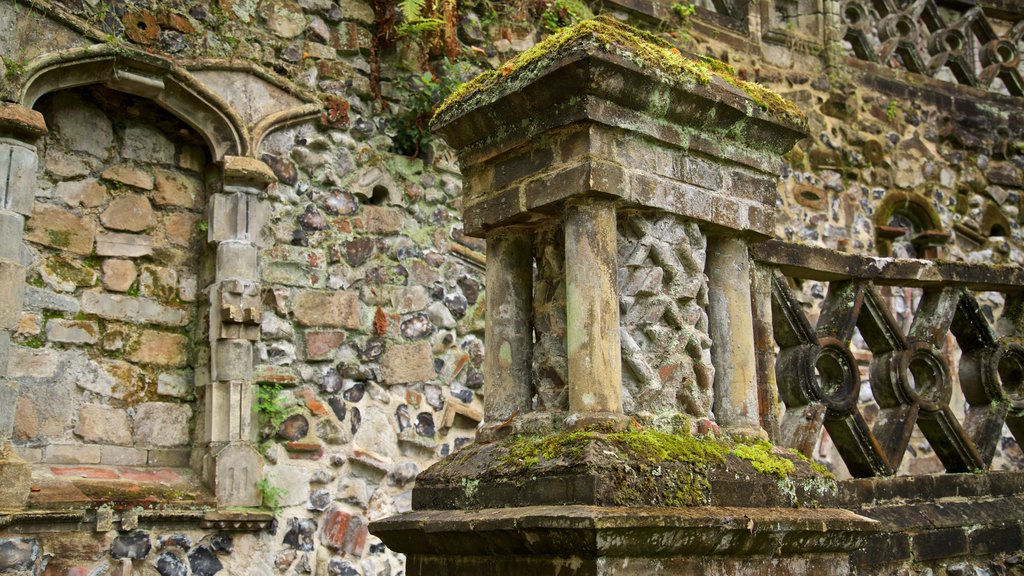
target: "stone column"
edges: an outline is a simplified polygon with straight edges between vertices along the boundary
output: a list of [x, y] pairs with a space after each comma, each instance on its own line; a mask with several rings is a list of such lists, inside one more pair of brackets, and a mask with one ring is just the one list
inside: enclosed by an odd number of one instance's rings
[[485, 326], [485, 353], [484, 366], [487, 390], [484, 402], [485, 416], [484, 432], [494, 430], [513, 417], [529, 412], [531, 408], [533, 331], [532, 325], [533, 259], [533, 241], [528, 229], [512, 227], [493, 231], [487, 235], [486, 310], [488, 321]]
[[31, 215], [35, 192], [38, 157], [33, 142], [47, 131], [43, 118], [39, 113], [15, 104], [0, 103], [0, 509], [25, 506], [30, 493], [31, 467], [14, 453], [11, 441], [18, 392], [15, 383], [6, 380], [11, 331], [16, 328], [22, 308], [25, 289], [25, 268], [22, 264], [22, 241], [25, 218]]
[[715, 368], [715, 390], [714, 411], [719, 425], [727, 431], [751, 435], [767, 437], [759, 422], [759, 410], [756, 379], [757, 368], [752, 317], [750, 259], [746, 241], [735, 236], [709, 237], [706, 270], [709, 281], [709, 325], [712, 341], [712, 361]]
[[256, 242], [264, 221], [265, 209], [258, 196], [276, 179], [268, 166], [256, 159], [230, 156], [224, 158], [221, 190], [210, 196], [208, 241], [216, 245], [216, 268], [215, 281], [210, 290], [210, 380], [205, 395], [205, 432], [208, 448], [203, 475], [214, 489], [220, 506], [258, 506], [261, 498], [255, 484], [262, 478], [263, 457], [252, 447], [251, 420], [253, 408], [253, 343], [259, 339], [262, 311]]
[[773, 320], [771, 304], [771, 281], [773, 269], [766, 265], [752, 262], [751, 287], [752, 315], [756, 361], [757, 396], [759, 405], [760, 427], [765, 430], [773, 443], [781, 443], [782, 439], [780, 427], [779, 393], [775, 375], [775, 345], [773, 335]]
[[617, 238], [615, 209], [611, 201], [585, 199], [568, 203], [565, 213], [565, 252], [568, 381], [570, 417], [579, 428], [598, 421], [625, 423], [628, 419], [622, 414], [622, 384], [619, 327], [619, 305], [617, 293]]

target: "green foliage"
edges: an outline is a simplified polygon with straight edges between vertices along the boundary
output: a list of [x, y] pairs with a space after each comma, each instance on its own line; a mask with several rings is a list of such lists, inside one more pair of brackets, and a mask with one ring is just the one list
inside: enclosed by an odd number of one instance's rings
[[261, 501], [263, 506], [270, 509], [275, 515], [279, 512], [281, 499], [288, 494], [286, 490], [272, 485], [266, 477], [258, 481], [255, 485], [261, 496]]
[[204, 220], [201, 220], [196, 223], [196, 229], [201, 232], [207, 232], [209, 228], [209, 226], [208, 222]]
[[684, 3], [675, 2], [671, 6], [671, 10], [683, 21], [687, 21], [692, 16], [696, 14], [696, 5], [690, 2]]
[[548, 2], [547, 7], [541, 15], [541, 22], [544, 28], [551, 32], [556, 32], [564, 28], [575, 24], [582, 20], [593, 18], [593, 14], [585, 3], [579, 0], [555, 0], [552, 2]]
[[3, 62], [5, 70], [5, 77], [9, 80], [13, 80], [22, 74], [25, 70], [25, 64], [22, 62], [4, 57], [1, 57]]
[[895, 121], [899, 107], [897, 102], [895, 99], [891, 99], [888, 104], [886, 114], [889, 121], [891, 124]]
[[257, 412], [267, 419], [268, 422], [275, 428], [279, 427], [284, 420], [289, 414], [289, 408], [285, 406], [280, 397], [281, 386], [277, 384], [262, 384], [256, 387], [255, 395]]
[[409, 76], [397, 86], [398, 93], [405, 106], [391, 121], [396, 133], [393, 139], [395, 152], [411, 157], [419, 157], [426, 147], [432, 137], [429, 130], [429, 122], [436, 106], [450, 95], [455, 88], [476, 72], [470, 63], [460, 60], [452, 62], [446, 58], [440, 64], [436, 72], [431, 70]]
[[[405, 36], [420, 35], [426, 32], [439, 30], [447, 24], [443, 18], [439, 17], [441, 10], [437, 9], [428, 12], [425, 0], [400, 0], [397, 4], [403, 20], [395, 29], [399, 36]], [[438, 9], [442, 5], [442, 1], [436, 1]]]
[[22, 342], [22, 346], [35, 349], [41, 348], [45, 345], [45, 341], [41, 335], [37, 335], [31, 337], [27, 339]]

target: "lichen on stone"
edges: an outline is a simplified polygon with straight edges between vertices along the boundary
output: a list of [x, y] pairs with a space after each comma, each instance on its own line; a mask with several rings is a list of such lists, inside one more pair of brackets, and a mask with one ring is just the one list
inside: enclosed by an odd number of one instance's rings
[[498, 69], [485, 72], [457, 88], [436, 109], [432, 122], [433, 126], [438, 126], [457, 115], [459, 110], [467, 110], [477, 105], [489, 95], [499, 92], [504, 86], [514, 90], [536, 77], [551, 63], [587, 46], [596, 45], [609, 52], [629, 60], [666, 83], [686, 86], [696, 84], [707, 85], [715, 75], [739, 88], [764, 112], [772, 116], [800, 126], [806, 123], [804, 114], [792, 103], [760, 85], [739, 79], [731, 65], [703, 56], [689, 57], [668, 42], [652, 34], [632, 27], [606, 16], [600, 16], [561, 30], [506, 63]]

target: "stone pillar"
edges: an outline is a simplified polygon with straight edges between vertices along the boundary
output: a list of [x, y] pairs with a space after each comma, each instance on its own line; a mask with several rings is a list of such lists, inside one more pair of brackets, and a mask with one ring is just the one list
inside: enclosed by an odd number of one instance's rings
[[589, 424], [604, 421], [625, 425], [627, 419], [622, 413], [622, 386], [619, 332], [619, 305], [617, 293], [617, 237], [615, 207], [609, 200], [586, 200], [568, 202], [565, 214], [565, 257], [568, 377], [570, 417], [576, 426], [585, 427]]
[[[561, 56], [509, 63], [510, 74], [482, 78], [440, 109], [438, 130], [458, 154], [464, 180], [463, 214], [466, 233], [488, 238], [486, 409], [491, 425], [511, 434], [487, 434], [418, 475], [410, 512], [372, 523], [370, 529], [392, 549], [406, 554], [409, 576], [500, 574], [624, 575], [662, 572], [758, 575], [807, 572], [838, 576], [850, 573], [848, 555], [872, 528], [870, 522], [843, 510], [794, 508], [800, 497], [785, 486], [817, 486], [826, 479], [790, 452], [750, 443], [749, 436], [765, 436], [759, 425], [748, 242], [769, 238], [774, 230], [775, 184], [782, 156], [802, 135], [799, 117], [765, 113], [736, 78], [709, 77], [697, 82], [684, 71], [705, 67], [613, 20], [599, 17], [564, 35], [568, 45], [546, 47]], [[714, 415], [725, 428], [748, 438], [687, 437]], [[750, 462], [754, 451], [792, 471], [785, 481]], [[527, 402], [532, 388], [525, 378], [531, 330], [536, 333], [532, 377], [536, 379], [536, 407]], [[539, 275], [530, 311], [527, 254], [537, 255]]]
[[30, 493], [31, 467], [14, 453], [11, 438], [17, 401], [17, 386], [6, 378], [11, 331], [16, 328], [22, 308], [25, 288], [25, 268], [22, 264], [22, 241], [25, 218], [31, 215], [35, 192], [38, 157], [33, 142], [47, 131], [43, 118], [39, 113], [15, 104], [0, 103], [0, 509], [25, 506]]
[[734, 236], [709, 237], [706, 270], [711, 288], [709, 295], [709, 324], [712, 341], [712, 361], [715, 368], [715, 393], [714, 410], [718, 423], [724, 430], [744, 434], [768, 437], [760, 425], [756, 377], [757, 371], [752, 315], [751, 286], [751, 264], [746, 242]]
[[775, 373], [775, 344], [773, 334], [771, 299], [771, 281], [773, 269], [766, 265], [752, 262], [751, 285], [752, 317], [756, 360], [757, 397], [759, 406], [760, 427], [766, 432], [773, 443], [780, 443], [782, 439], [780, 425], [780, 405], [778, 388]]
[[276, 179], [269, 167], [256, 159], [228, 156], [223, 160], [221, 189], [209, 198], [208, 241], [217, 246], [215, 282], [210, 289], [210, 380], [205, 395], [204, 429], [208, 448], [203, 474], [213, 488], [220, 506], [259, 506], [262, 499], [255, 485], [262, 477], [263, 457], [252, 447], [252, 435], [254, 342], [259, 341], [262, 310], [256, 241], [265, 219], [265, 208], [259, 196]]
[[532, 312], [533, 248], [532, 238], [527, 229], [512, 227], [493, 231], [487, 235], [486, 310], [488, 321], [485, 326], [485, 354], [484, 365], [487, 393], [484, 399], [485, 422], [483, 432], [497, 429], [510, 419], [530, 411], [532, 394], [532, 360], [533, 338]]

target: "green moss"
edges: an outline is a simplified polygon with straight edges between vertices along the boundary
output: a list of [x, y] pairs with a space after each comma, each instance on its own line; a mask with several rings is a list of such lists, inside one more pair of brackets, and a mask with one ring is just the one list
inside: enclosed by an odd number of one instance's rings
[[48, 243], [51, 246], [58, 248], [65, 248], [70, 245], [71, 235], [70, 231], [60, 230], [47, 230], [46, 232]]
[[730, 66], [707, 57], [689, 58], [669, 43], [647, 32], [636, 29], [605, 16], [598, 17], [561, 30], [508, 62], [498, 70], [488, 71], [455, 89], [449, 97], [437, 107], [433, 119], [435, 125], [456, 108], [470, 108], [479, 97], [530, 73], [535, 74], [547, 64], [570, 53], [584, 42], [600, 45], [606, 50], [630, 60], [668, 83], [686, 85], [709, 83], [713, 76], [719, 76], [742, 90], [759, 106], [769, 114], [800, 125], [805, 123], [804, 115], [795, 105], [762, 86], [735, 78], [735, 70]]
[[37, 335], [24, 340], [21, 344], [26, 347], [36, 349], [44, 347], [45, 341], [41, 335]]
[[779, 478], [788, 478], [795, 470], [795, 464], [790, 460], [777, 455], [773, 451], [772, 443], [765, 441], [760, 441], [755, 443], [738, 445], [733, 449], [732, 454], [751, 463], [755, 470], [763, 474], [775, 476]]

